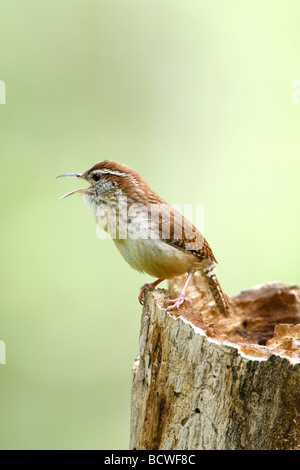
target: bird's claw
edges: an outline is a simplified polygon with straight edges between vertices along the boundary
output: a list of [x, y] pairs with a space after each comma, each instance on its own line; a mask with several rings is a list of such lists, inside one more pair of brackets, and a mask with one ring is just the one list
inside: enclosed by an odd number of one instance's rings
[[143, 285], [140, 289], [140, 290], [139, 294], [138, 299], [141, 305], [144, 305], [144, 298], [145, 290], [147, 289], [151, 289], [151, 284], [147, 284], [147, 283]]
[[167, 301], [167, 304], [172, 303], [174, 304], [172, 305], [171, 305], [168, 307], [167, 307], [166, 311], [169, 311], [177, 308], [179, 311], [180, 306], [185, 302], [187, 302], [191, 307], [193, 302], [182, 294], [177, 298], [175, 299], [171, 299]]
[[139, 293], [138, 299], [141, 305], [144, 305], [144, 295], [146, 290], [154, 290], [157, 285], [161, 283], [164, 279], [158, 279], [152, 283], [147, 283], [142, 286]]

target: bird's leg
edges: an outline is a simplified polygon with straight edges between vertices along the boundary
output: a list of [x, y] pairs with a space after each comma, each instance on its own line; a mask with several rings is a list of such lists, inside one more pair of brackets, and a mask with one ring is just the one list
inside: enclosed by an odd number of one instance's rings
[[181, 292], [179, 296], [175, 299], [171, 299], [167, 301], [168, 305], [169, 303], [173, 303], [173, 305], [171, 305], [165, 310], [169, 311], [176, 308], [179, 309], [182, 304], [186, 301], [191, 307], [192, 305], [192, 304], [191, 300], [186, 297], [186, 291], [189, 283], [193, 276], [193, 272], [190, 272], [188, 275], [187, 279]]
[[143, 301], [145, 291], [146, 289], [153, 290], [154, 290], [156, 286], [164, 280], [165, 279], [158, 279], [152, 283], [148, 284], [149, 283], [144, 284], [140, 289], [139, 296], [138, 298], [141, 305], [142, 304], [143, 306], [144, 299]]

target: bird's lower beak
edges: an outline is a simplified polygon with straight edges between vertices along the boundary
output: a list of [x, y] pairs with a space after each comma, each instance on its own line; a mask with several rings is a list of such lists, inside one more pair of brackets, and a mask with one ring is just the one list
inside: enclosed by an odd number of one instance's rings
[[[73, 194], [78, 193], [90, 193], [89, 188], [79, 188], [68, 193], [61, 197], [60, 199], [63, 199]], [[57, 176], [57, 178], [66, 177], [70, 177], [83, 178], [82, 174], [76, 173], [67, 173], [65, 174], [64, 174]]]
[[90, 193], [89, 188], [81, 188], [74, 190], [66, 194], [59, 199], [63, 199], [73, 194], [78, 193]]

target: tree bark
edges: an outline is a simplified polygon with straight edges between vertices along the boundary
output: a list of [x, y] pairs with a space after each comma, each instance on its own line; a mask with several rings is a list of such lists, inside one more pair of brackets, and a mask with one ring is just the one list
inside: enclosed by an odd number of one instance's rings
[[[221, 318], [209, 297], [200, 274], [195, 277], [188, 294], [193, 302], [193, 309], [181, 308], [177, 315], [169, 315], [163, 307], [169, 294], [162, 290], [147, 293], [141, 321], [140, 344], [140, 354], [133, 367], [131, 426], [130, 448], [153, 450], [253, 449], [258, 450], [300, 449], [300, 324], [300, 287], [278, 283], [272, 283], [247, 290], [230, 299], [232, 313], [229, 318]], [[180, 277], [170, 287], [177, 292], [184, 281]]]

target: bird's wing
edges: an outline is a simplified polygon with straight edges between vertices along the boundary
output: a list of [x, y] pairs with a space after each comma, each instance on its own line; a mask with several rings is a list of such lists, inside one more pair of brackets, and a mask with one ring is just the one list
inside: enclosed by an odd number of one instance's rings
[[212, 262], [217, 263], [211, 248], [204, 237], [191, 222], [174, 209], [166, 203], [164, 204], [152, 205], [151, 212], [151, 224], [154, 221], [156, 227], [159, 227], [159, 237], [168, 244], [186, 252], [188, 251], [202, 259], [210, 259]]

